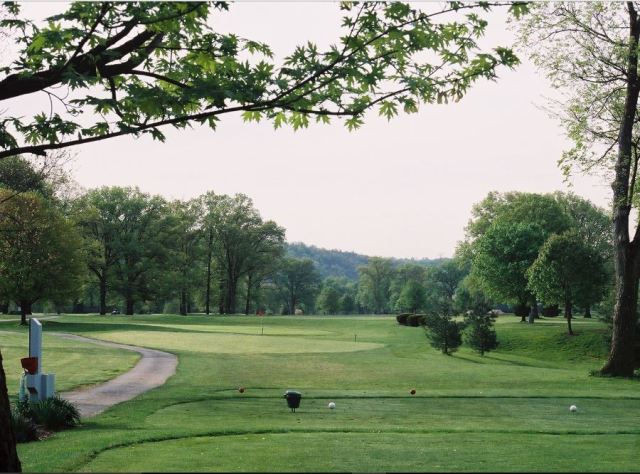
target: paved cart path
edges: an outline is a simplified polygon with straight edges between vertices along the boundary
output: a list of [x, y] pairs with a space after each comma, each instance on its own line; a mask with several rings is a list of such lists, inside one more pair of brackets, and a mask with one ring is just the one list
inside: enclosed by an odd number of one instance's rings
[[162, 351], [88, 338], [72, 334], [62, 333], [47, 333], [59, 337], [111, 347], [134, 351], [140, 353], [142, 357], [131, 370], [105, 383], [89, 388], [62, 393], [61, 397], [76, 404], [82, 417], [94, 416], [119, 403], [130, 400], [147, 391], [162, 385], [175, 373], [178, 361], [177, 356]]

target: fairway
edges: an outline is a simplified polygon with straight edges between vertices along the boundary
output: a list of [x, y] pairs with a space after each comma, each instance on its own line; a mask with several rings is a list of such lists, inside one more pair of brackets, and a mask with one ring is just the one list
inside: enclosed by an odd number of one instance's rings
[[[640, 463], [640, 399], [637, 381], [591, 377], [588, 372], [601, 364], [604, 325], [596, 321], [575, 320], [576, 337], [567, 339], [562, 318], [546, 319], [527, 326], [512, 316], [500, 316], [496, 327], [501, 347], [483, 357], [465, 348], [451, 356], [442, 355], [427, 344], [422, 329], [399, 326], [392, 317], [266, 317], [263, 336], [257, 317], [154, 316], [106, 317], [68, 315], [45, 323], [45, 340], [68, 345], [48, 332], [71, 332], [94, 338], [152, 347], [175, 353], [179, 359], [177, 373], [163, 386], [83, 422], [83, 427], [58, 433], [46, 441], [18, 445], [25, 471], [241, 471], [245, 472], [386, 471], [635, 471]], [[292, 414], [282, 396], [286, 389], [296, 389], [303, 393], [301, 407]], [[101, 368], [80, 366], [74, 376], [95, 379]], [[12, 341], [24, 336], [12, 328]], [[579, 406], [576, 414], [568, 411], [571, 404]], [[336, 402], [336, 410], [326, 408], [330, 401]]]

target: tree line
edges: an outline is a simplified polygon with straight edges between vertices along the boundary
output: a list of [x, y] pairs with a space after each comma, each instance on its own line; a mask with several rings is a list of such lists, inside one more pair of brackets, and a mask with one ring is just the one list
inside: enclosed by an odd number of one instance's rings
[[24, 158], [14, 157], [0, 161], [0, 230], [3, 236], [0, 246], [0, 293], [3, 311], [9, 311], [10, 302], [19, 307], [24, 318], [36, 303], [47, 303], [55, 310], [108, 313], [115, 309], [129, 315], [136, 312], [189, 314], [195, 312], [228, 314], [261, 312], [279, 314], [309, 313], [334, 314], [412, 312], [458, 313], [505, 304], [533, 323], [540, 301], [548, 309], [560, 304], [569, 321], [577, 304], [589, 317], [592, 306], [601, 301], [610, 287], [612, 243], [609, 232], [609, 218], [605, 212], [573, 194], [491, 193], [473, 208], [465, 240], [459, 244], [454, 258], [429, 265], [372, 257], [358, 268], [358, 280], [341, 277], [322, 277], [312, 259], [287, 257], [285, 250], [285, 228], [262, 218], [249, 197], [241, 194], [230, 196], [208, 192], [191, 200], [167, 200], [130, 187], [103, 187], [69, 196], [59, 172], [43, 174]]

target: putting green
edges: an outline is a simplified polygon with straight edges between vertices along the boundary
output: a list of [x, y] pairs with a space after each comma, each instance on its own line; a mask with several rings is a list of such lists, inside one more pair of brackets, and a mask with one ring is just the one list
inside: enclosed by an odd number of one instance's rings
[[314, 330], [310, 330], [299, 328], [288, 328], [280, 326], [270, 326], [267, 321], [263, 326], [259, 325], [250, 326], [240, 325], [213, 325], [183, 324], [143, 323], [139, 326], [150, 326], [174, 329], [181, 331], [186, 331], [220, 333], [228, 333], [252, 335], [263, 335], [306, 336], [310, 336], [325, 335], [332, 334], [328, 331]]
[[[516, 465], [519, 472], [547, 470], [544, 466], [553, 466], [556, 471], [583, 472], [590, 471], [603, 472], [636, 470], [640, 460], [637, 435], [615, 435], [599, 436], [569, 435], [562, 438], [552, 435], [464, 433], [446, 434], [413, 433], [409, 436], [405, 433], [355, 433], [333, 432], [316, 433], [295, 432], [276, 434], [265, 433], [215, 437], [211, 436], [145, 443], [105, 451], [81, 468], [83, 472], [113, 471], [116, 465], [128, 471], [179, 472], [189, 471], [256, 472], [274, 471], [279, 472], [381, 472], [488, 471], [492, 472], [513, 471]], [[611, 437], [615, 438], [615, 444], [611, 444]], [[541, 456], [545, 460], [541, 468]]]
[[117, 331], [111, 332], [101, 332], [95, 336], [110, 341], [128, 344], [141, 345], [147, 347], [170, 351], [186, 351], [206, 353], [245, 354], [276, 353], [331, 353], [363, 351], [382, 348], [385, 344], [362, 342], [352, 342], [282, 336], [225, 334], [212, 332], [207, 334], [187, 332], [168, 332], [162, 331], [156, 332], [135, 330], [124, 332]]

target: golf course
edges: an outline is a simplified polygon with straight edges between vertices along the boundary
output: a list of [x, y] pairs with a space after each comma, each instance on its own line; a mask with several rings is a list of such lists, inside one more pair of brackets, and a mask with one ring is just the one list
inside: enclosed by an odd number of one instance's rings
[[[90, 338], [159, 349], [178, 356], [177, 372], [162, 386], [83, 421], [80, 427], [56, 433], [47, 439], [18, 445], [24, 471], [240, 471], [245, 472], [378, 471], [634, 471], [640, 463], [640, 397], [636, 380], [590, 376], [590, 371], [599, 368], [606, 355], [606, 326], [597, 320], [575, 319], [573, 336], [567, 336], [564, 317], [542, 318], [532, 325], [520, 323], [514, 315], [501, 315], [495, 322], [500, 347], [482, 357], [465, 346], [452, 355], [445, 355], [430, 347], [421, 327], [399, 326], [392, 316], [133, 316], [64, 315], [43, 321], [43, 370], [56, 373], [57, 389], [61, 392], [106, 381], [132, 368], [140, 357], [133, 352], [63, 339], [54, 333], [72, 333]], [[20, 359], [27, 351], [27, 329], [12, 322], [2, 323], [2, 351], [10, 396], [17, 399]], [[302, 401], [294, 414], [282, 396], [288, 388], [302, 392]]]

